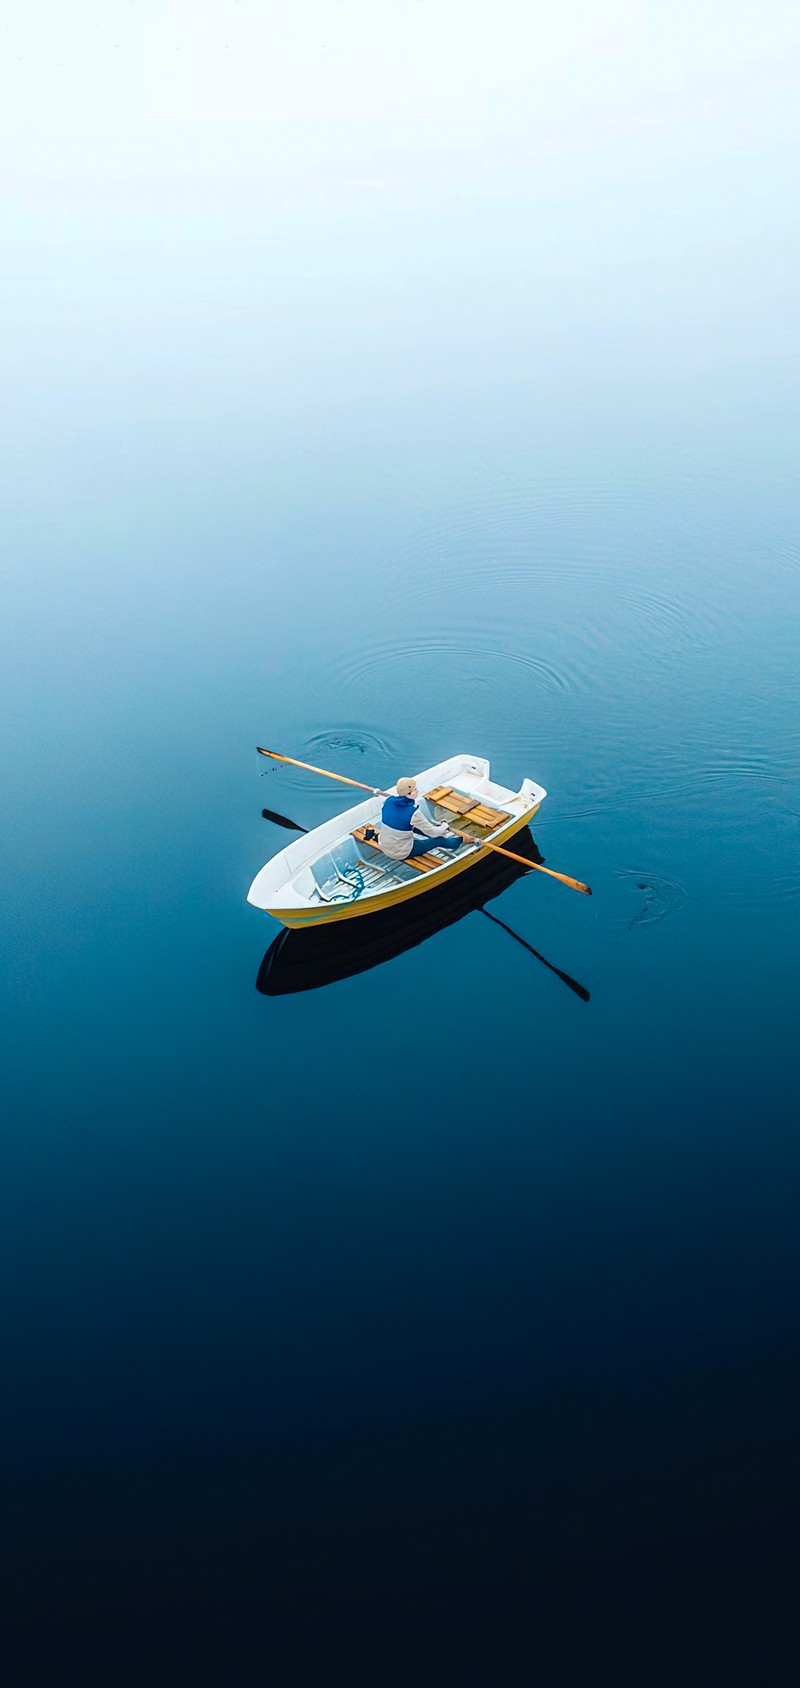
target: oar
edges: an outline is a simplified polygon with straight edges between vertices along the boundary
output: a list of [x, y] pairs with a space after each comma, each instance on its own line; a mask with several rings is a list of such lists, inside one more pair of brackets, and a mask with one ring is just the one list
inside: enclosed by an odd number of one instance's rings
[[257, 749], [259, 754], [277, 761], [287, 763], [303, 769], [367, 791], [372, 795], [380, 795], [387, 796], [388, 793], [364, 784], [355, 780], [303, 762], [258, 746]]
[[[591, 888], [577, 880], [536, 863], [487, 840], [478, 840], [451, 827], [450, 830], [466, 841], [491, 850], [519, 863], [528, 870], [533, 869], [540, 871], [585, 894], [592, 895]], [[361, 782], [303, 762], [258, 746], [257, 749], [259, 754], [277, 761], [287, 763], [366, 791], [375, 796], [389, 794], [378, 788], [373, 788]]]
[[281, 827], [302, 833], [306, 833], [308, 830], [289, 819], [265, 808], [262, 811], [262, 818], [263, 818]]
[[474, 843], [494, 851], [522, 865], [528, 869], [534, 869], [540, 871], [585, 894], [592, 895], [591, 888], [585, 884], [571, 877], [534, 862], [501, 846], [482, 839], [476, 840], [470, 835], [451, 828], [455, 835], [467, 842]]
[[504, 922], [481, 906], [478, 912], [482, 913], [501, 928], [561, 979], [567, 986], [585, 1002], [590, 1001], [590, 994], [588, 990], [564, 971], [554, 966], [530, 944]]

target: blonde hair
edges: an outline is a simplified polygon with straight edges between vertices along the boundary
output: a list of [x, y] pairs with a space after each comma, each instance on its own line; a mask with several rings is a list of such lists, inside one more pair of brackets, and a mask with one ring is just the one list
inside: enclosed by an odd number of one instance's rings
[[404, 776], [397, 780], [396, 785], [396, 789], [398, 796], [409, 796], [416, 784], [415, 778]]

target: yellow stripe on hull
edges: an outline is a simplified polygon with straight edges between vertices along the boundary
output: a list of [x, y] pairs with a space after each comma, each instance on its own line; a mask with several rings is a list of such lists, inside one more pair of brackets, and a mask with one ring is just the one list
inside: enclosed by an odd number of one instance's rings
[[[362, 900], [357, 899], [345, 905], [311, 906], [306, 909], [268, 909], [264, 911], [290, 929], [302, 929], [364, 916], [390, 908], [437, 888], [491, 855], [492, 850], [484, 846], [430, 874], [420, 875], [417, 880], [399, 887], [394, 887], [382, 893], [372, 893]], [[520, 817], [516, 817], [491, 839], [493, 843], [502, 844], [530, 823], [540, 805], [538, 804]]]

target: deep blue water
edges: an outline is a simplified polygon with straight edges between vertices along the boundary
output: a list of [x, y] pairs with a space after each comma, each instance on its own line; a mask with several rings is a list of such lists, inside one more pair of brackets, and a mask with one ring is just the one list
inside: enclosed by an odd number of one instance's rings
[[[790, 1683], [800, 1497], [797, 996], [800, 701], [797, 342], [781, 136], [756, 121], [746, 161], [718, 135], [693, 160], [668, 138], [587, 160], [559, 156], [534, 180], [498, 164], [456, 181], [398, 153], [382, 189], [348, 176], [245, 207], [197, 178], [195, 198], [129, 196], [105, 209], [75, 189], [71, 218], [19, 211], [8, 236], [6, 369], [17, 397], [6, 418], [4, 679], [7, 1021], [3, 1443], [9, 1466], [6, 1572], [14, 1638], [9, 1683], [487, 1685]], [[244, 903], [249, 880], [289, 837], [260, 818], [264, 805], [312, 827], [343, 805], [334, 784], [257, 759], [257, 742], [379, 785], [462, 749], [486, 755], [504, 784], [531, 775], [549, 789], [533, 834], [548, 863], [593, 885], [591, 902], [534, 873], [506, 888], [491, 910], [591, 994], [587, 1003], [477, 911], [374, 969], [303, 994], [265, 997], [255, 981], [276, 927]]]

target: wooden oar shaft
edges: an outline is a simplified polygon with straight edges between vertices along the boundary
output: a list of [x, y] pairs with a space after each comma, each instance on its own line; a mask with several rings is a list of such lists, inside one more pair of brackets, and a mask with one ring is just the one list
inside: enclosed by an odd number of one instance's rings
[[540, 871], [585, 894], [592, 895], [591, 888], [571, 877], [548, 868], [506, 848], [498, 845], [487, 840], [475, 839], [470, 835], [457, 831], [457, 836], [502, 855], [520, 864], [526, 868]]
[[[558, 880], [568, 886], [588, 895], [592, 895], [590, 887], [569, 876], [557, 872], [494, 843], [474, 838], [468, 834], [459, 832], [454, 828], [450, 829], [467, 841], [500, 854], [520, 864], [527, 869], [534, 869]], [[378, 788], [374, 788], [363, 783], [287, 756], [258, 746], [258, 753], [268, 758], [289, 764], [368, 792], [372, 795], [389, 795]]]
[[298, 767], [366, 791], [373, 795], [386, 795], [388, 794], [358, 781], [306, 763], [279, 753], [258, 746], [257, 749], [259, 754], [277, 761], [287, 763]]

